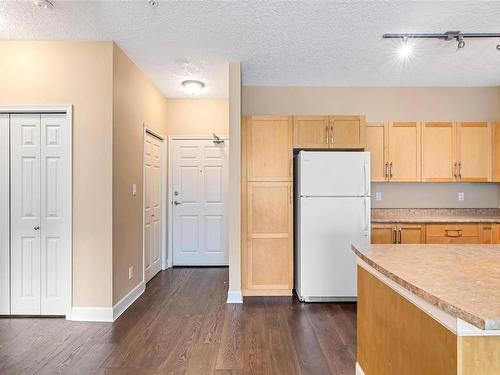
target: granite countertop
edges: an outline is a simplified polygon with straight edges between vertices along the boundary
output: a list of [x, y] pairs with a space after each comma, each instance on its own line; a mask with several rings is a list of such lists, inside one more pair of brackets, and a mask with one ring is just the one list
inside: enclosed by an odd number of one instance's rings
[[356, 255], [369, 265], [409, 291], [451, 315], [461, 319], [483, 330], [500, 330], [500, 262], [500, 245], [428, 245], [374, 245], [352, 246]]
[[372, 223], [500, 223], [500, 209], [413, 209], [372, 209], [371, 220]]

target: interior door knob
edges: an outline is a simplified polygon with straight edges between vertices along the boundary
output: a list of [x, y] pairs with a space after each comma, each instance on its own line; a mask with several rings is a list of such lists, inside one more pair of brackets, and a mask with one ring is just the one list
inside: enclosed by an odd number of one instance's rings
[[35, 226], [34, 229], [34, 230], [38, 230], [41, 228], [39, 226]]

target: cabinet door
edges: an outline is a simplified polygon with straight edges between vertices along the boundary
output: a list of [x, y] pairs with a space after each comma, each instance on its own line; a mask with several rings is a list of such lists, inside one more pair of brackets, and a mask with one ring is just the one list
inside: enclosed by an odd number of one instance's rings
[[493, 137], [492, 146], [492, 181], [496, 182], [500, 182], [500, 121], [491, 125], [492, 129], [492, 139]]
[[330, 116], [329, 119], [330, 126], [329, 143], [329, 148], [340, 149], [359, 149], [364, 148], [364, 117], [360, 116]]
[[484, 224], [480, 224], [480, 243], [485, 244], [491, 244], [495, 243], [495, 234], [496, 236], [495, 229], [495, 224], [491, 223], [482, 223]]
[[456, 164], [456, 134], [454, 124], [450, 122], [427, 122], [422, 125], [422, 181], [429, 182], [449, 182], [455, 180], [457, 171]]
[[371, 229], [371, 244], [392, 244], [396, 243], [396, 224], [372, 224]]
[[367, 123], [365, 129], [365, 150], [370, 152], [371, 162], [371, 182], [382, 182], [387, 180], [387, 159], [386, 155], [387, 135], [387, 126], [383, 123]]
[[397, 237], [398, 239], [398, 243], [403, 244], [420, 244], [425, 243], [425, 224], [399, 224], [397, 227], [398, 233]]
[[390, 174], [389, 172], [390, 181], [399, 182], [413, 182], [421, 180], [420, 133], [420, 124], [416, 122], [394, 122], [389, 124], [389, 134], [388, 139], [389, 143], [388, 150], [388, 159], [390, 166]]
[[485, 122], [462, 122], [457, 125], [458, 152], [459, 172], [459, 181], [482, 182], [491, 180], [491, 155], [492, 141], [491, 126]]
[[[258, 292], [254, 294], [263, 295], [263, 291], [269, 294], [291, 294], [292, 284], [292, 261], [293, 257], [292, 244], [293, 240], [292, 227], [293, 218], [292, 203], [292, 182], [250, 182], [248, 186], [248, 221], [247, 268], [242, 276], [246, 279], [246, 288]], [[252, 293], [246, 292], [246, 296]]]
[[246, 147], [247, 153], [246, 157], [247, 161], [247, 173], [248, 181], [292, 181], [292, 159], [293, 155], [292, 142], [292, 123], [290, 117], [249, 117], [246, 122], [246, 137], [247, 143]]
[[329, 147], [328, 143], [329, 141], [329, 125], [327, 116], [297, 116], [293, 118], [293, 145], [295, 148], [314, 149], [325, 149]]

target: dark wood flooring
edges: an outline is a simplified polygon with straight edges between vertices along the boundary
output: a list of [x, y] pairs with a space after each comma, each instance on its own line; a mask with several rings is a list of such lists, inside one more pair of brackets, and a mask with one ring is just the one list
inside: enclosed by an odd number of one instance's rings
[[356, 304], [303, 304], [290, 297], [266, 298], [256, 297], [246, 300], [243, 305], [226, 305], [228, 272], [227, 268], [178, 268], [161, 272], [149, 283], [145, 292], [115, 323], [96, 323], [72, 322], [61, 319], [9, 318], [0, 319], [0, 374], [219, 374], [354, 374], [356, 343]]

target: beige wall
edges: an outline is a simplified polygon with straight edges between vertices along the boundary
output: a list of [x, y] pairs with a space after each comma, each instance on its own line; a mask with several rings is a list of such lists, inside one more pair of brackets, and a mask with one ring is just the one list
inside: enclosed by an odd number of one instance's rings
[[168, 135], [186, 135], [211, 136], [213, 132], [220, 136], [227, 136], [229, 133], [229, 101], [226, 99], [167, 99], [167, 113]]
[[483, 120], [492, 121], [497, 119], [500, 114], [499, 110], [500, 100], [500, 91], [497, 87], [419, 88], [375, 88], [319, 87], [267, 87], [247, 86], [242, 88], [242, 111], [244, 115], [285, 115], [344, 114], [353, 114], [366, 115], [368, 121], [405, 120], [421, 121], [430, 120], [447, 120], [451, 121], [466, 120]]
[[[498, 184], [494, 183], [372, 183], [372, 207], [375, 208], [497, 208], [499, 203], [498, 188]], [[458, 201], [457, 197], [459, 192], [463, 192], [465, 197], [464, 201]], [[382, 193], [382, 201], [376, 201], [376, 192]]]
[[229, 160], [229, 226], [228, 230], [229, 234], [229, 292], [241, 293], [241, 67], [239, 62], [232, 62], [229, 65], [229, 132], [230, 139]]
[[112, 234], [112, 50], [112, 42], [15, 42], [1, 41], [0, 46], [0, 105], [28, 105], [32, 104], [47, 105], [73, 104], [73, 306], [94, 306], [109, 307], [112, 303]]
[[[114, 45], [113, 50], [113, 304], [115, 304], [142, 281], [143, 260], [142, 255], [142, 201], [143, 191], [142, 187], [143, 159], [143, 124], [163, 135], [167, 136], [167, 99], [151, 82], [126, 55], [120, 48]], [[132, 279], [128, 280], [128, 268], [134, 266], [134, 275]], [[135, 182], [137, 186], [137, 196], [132, 196], [132, 186]]]

